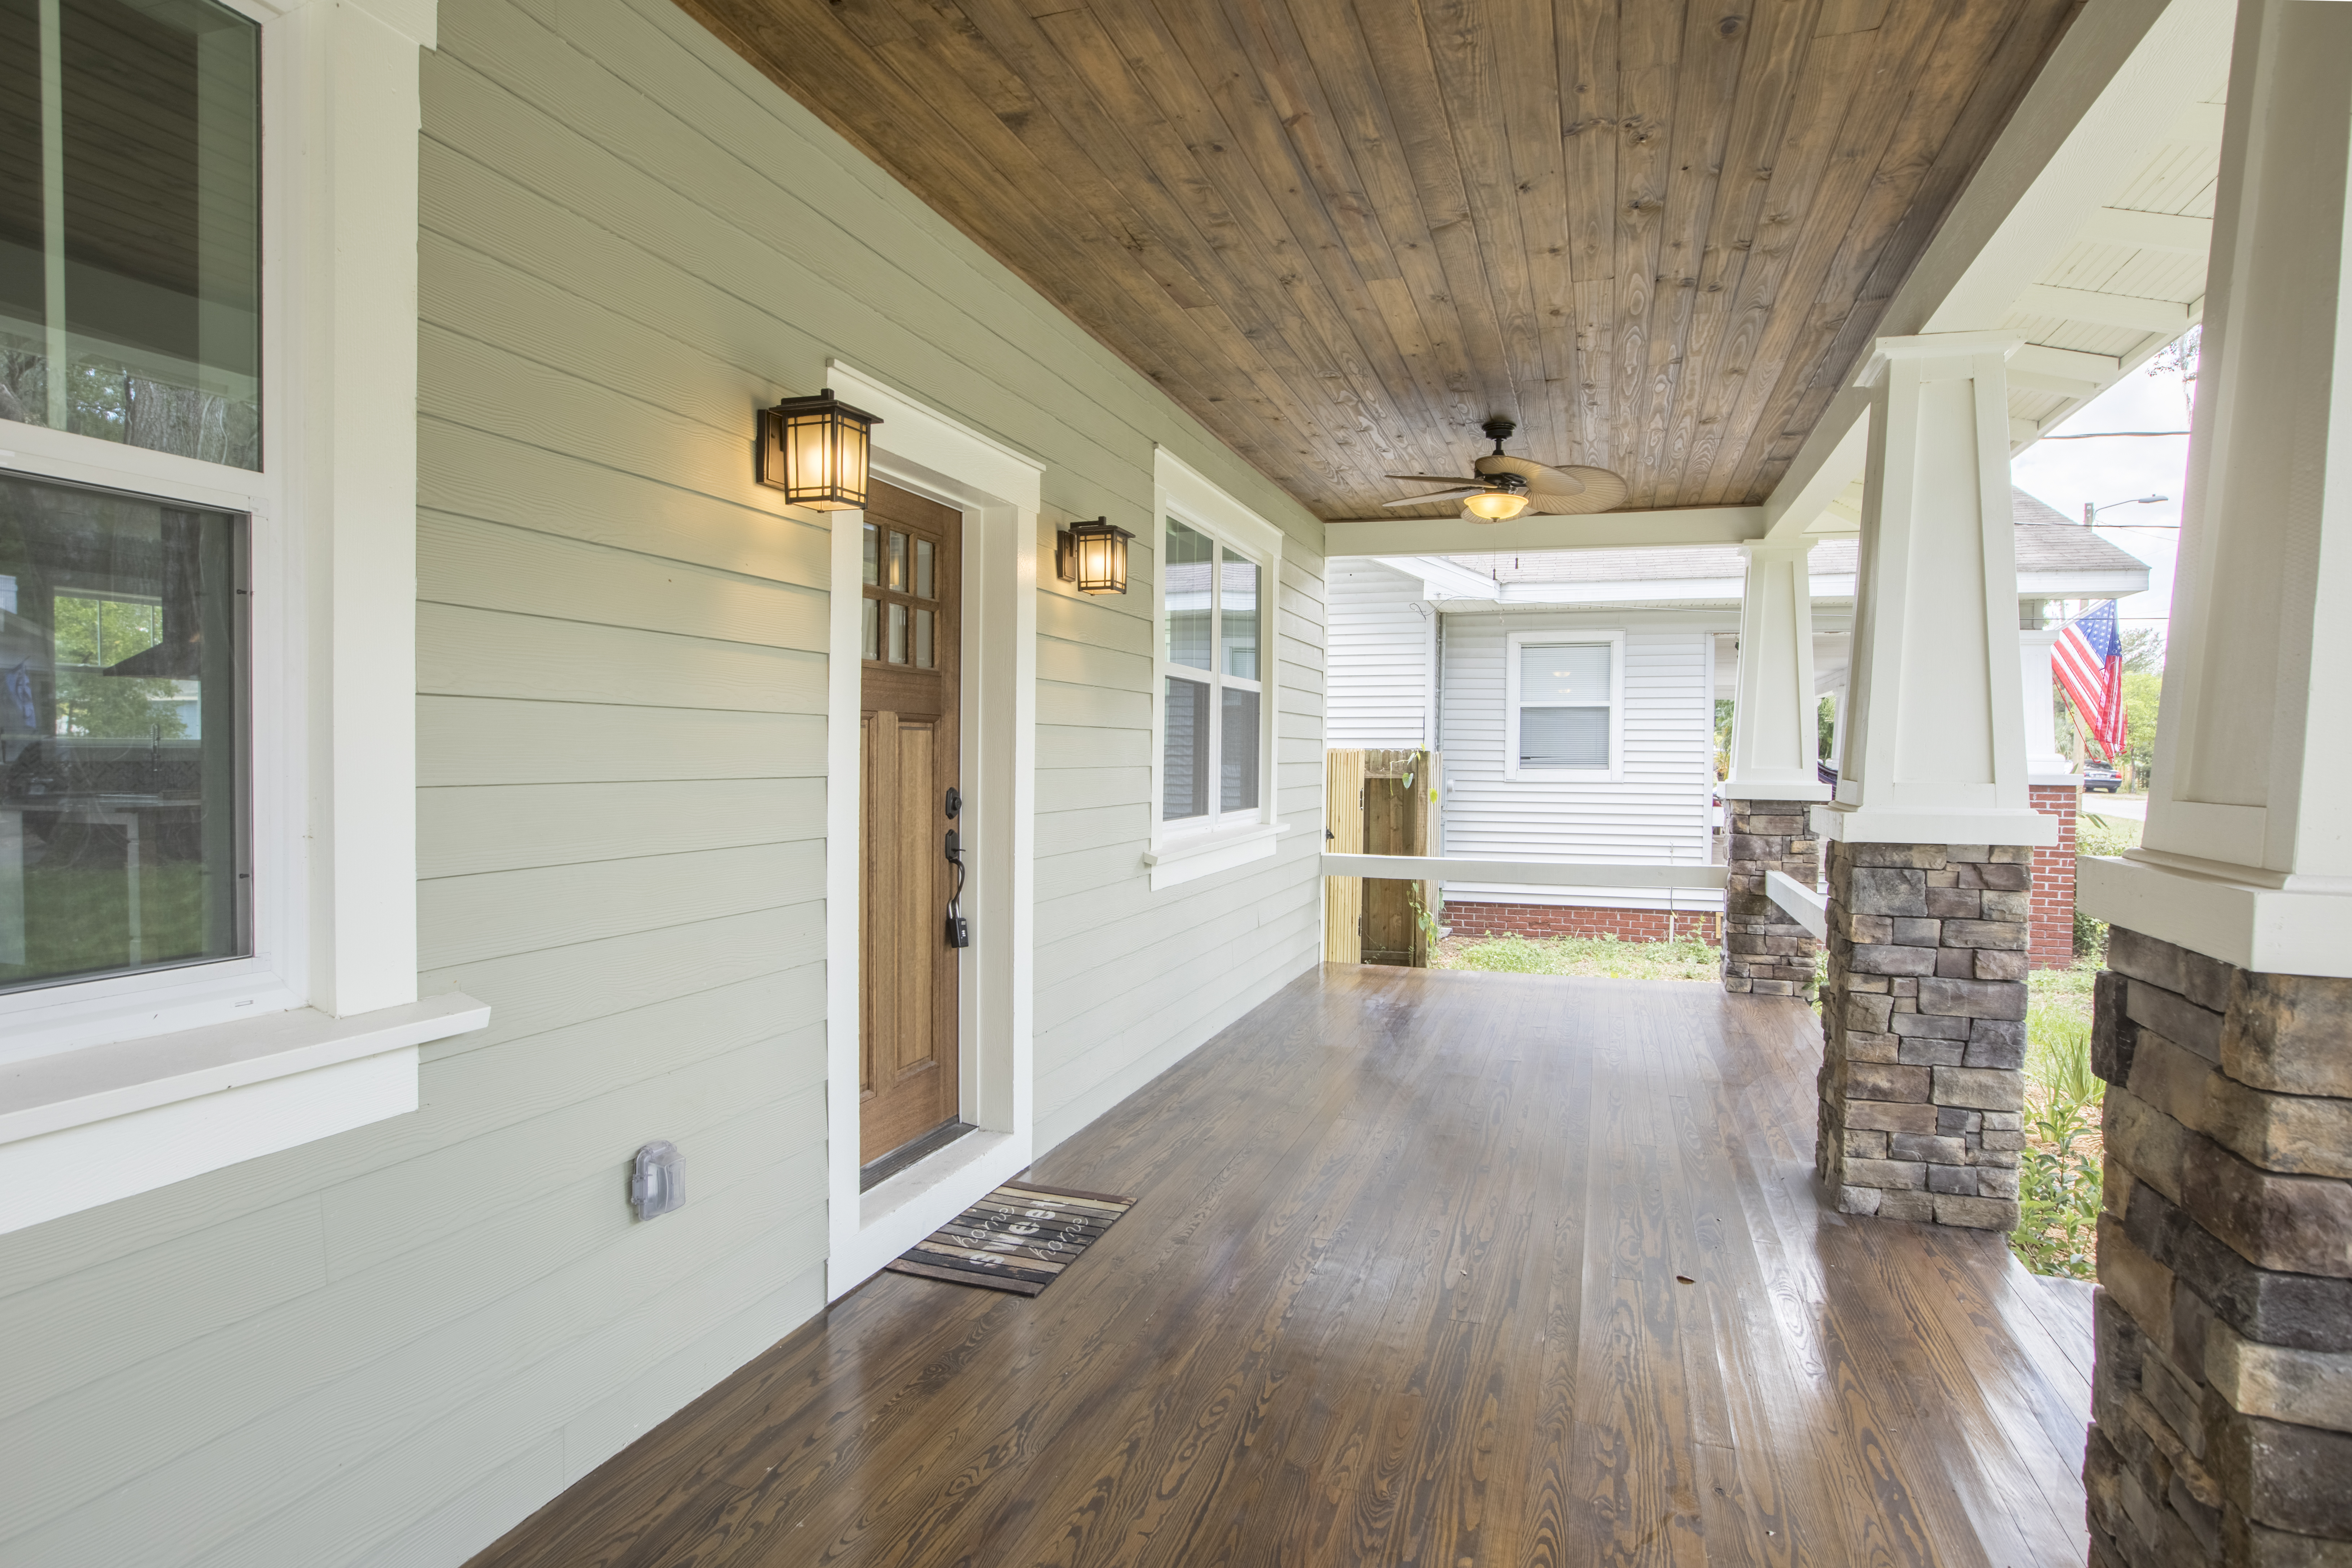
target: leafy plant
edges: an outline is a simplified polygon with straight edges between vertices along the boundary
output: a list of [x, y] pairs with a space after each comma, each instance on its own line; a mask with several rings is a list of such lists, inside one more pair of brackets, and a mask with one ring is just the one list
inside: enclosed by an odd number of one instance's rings
[[2082, 1279], [2095, 1277], [2096, 1224], [2102, 1200], [2103, 1168], [2096, 1124], [2105, 1086], [2091, 1069], [2090, 1048], [2096, 963], [2078, 963], [2071, 969], [2037, 971], [2029, 979], [2025, 1074], [2029, 1088], [2020, 1172], [2021, 1220], [2010, 1239], [2012, 1249], [2032, 1272]]
[[2020, 1173], [2020, 1222], [2009, 1239], [2011, 1249], [2032, 1272], [2084, 1279], [2095, 1278], [2095, 1233], [2102, 1200], [2103, 1173], [2099, 1158], [2082, 1144], [2091, 1127], [2092, 1100], [2057, 1095], [2028, 1110], [2025, 1119], [2028, 1146], [2021, 1155]]

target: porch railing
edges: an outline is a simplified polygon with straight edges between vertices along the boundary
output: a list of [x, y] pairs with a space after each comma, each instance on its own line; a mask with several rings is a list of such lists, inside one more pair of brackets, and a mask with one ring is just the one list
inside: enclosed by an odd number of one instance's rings
[[1723, 865], [1553, 861], [1327, 853], [1321, 857], [1324, 876], [1396, 879], [1624, 889], [1722, 890], [1727, 870]]
[[1826, 941], [1827, 925], [1825, 895], [1807, 887], [1778, 869], [1770, 869], [1766, 872], [1767, 893], [1779, 907], [1819, 941]]

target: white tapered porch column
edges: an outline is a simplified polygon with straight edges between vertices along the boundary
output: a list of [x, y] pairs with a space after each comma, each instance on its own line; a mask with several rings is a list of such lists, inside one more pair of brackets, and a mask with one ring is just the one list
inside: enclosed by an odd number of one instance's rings
[[2017, 1223], [2033, 846], [2054, 843], [2057, 825], [2029, 804], [2009, 468], [2005, 362], [2021, 340], [2006, 333], [1955, 333], [1881, 339], [1859, 382], [1873, 395], [1847, 714], [1836, 800], [1811, 814], [1828, 846], [1829, 960], [1822, 987], [1823, 1051], [1816, 1169], [1830, 1198], [1843, 1211], [2005, 1232]]
[[1724, 787], [1727, 797], [1816, 802], [1829, 800], [1831, 791], [1818, 781], [1817, 728], [1808, 560], [1811, 541], [1747, 545], [1729, 773]]
[[[2234, 65], [2179, 552], [2144, 847], [2125, 859], [2086, 862], [2081, 893], [2086, 910], [2133, 930], [2257, 971], [2352, 977], [2352, 322], [2342, 304], [2347, 248], [2347, 89], [2336, 70], [2352, 71], [2352, 6], [2247, 3], [2238, 48], [2259, 56]], [[2248, 69], [2261, 104], [2241, 106], [2233, 81]]]
[[2112, 925], [2095, 1000], [2092, 1068], [2108, 1083], [2102, 1110], [2106, 1173], [2098, 1242], [2097, 1351], [2084, 1468], [2092, 1563], [2102, 1568], [2352, 1563], [2352, 1403], [2312, 1396], [2352, 1368], [2352, 852], [2346, 798], [2352, 758], [2352, 313], [2345, 309], [2352, 219], [2352, 5], [2241, 0], [2231, 66], [2189, 479], [2144, 846], [2121, 858], [2081, 858], [2080, 904]]
[[1727, 991], [1790, 995], [1811, 994], [1818, 944], [1808, 930], [1777, 904], [1768, 890], [1768, 874], [1777, 869], [1811, 889], [1819, 879], [1819, 846], [1806, 817], [1808, 805], [1827, 800], [1831, 791], [1819, 782], [1808, 555], [1811, 542], [1801, 539], [1788, 543], [1748, 545], [1728, 776], [1721, 787], [1728, 820], [1723, 975]]
[[2026, 770], [2029, 786], [2068, 786], [2080, 783], [2071, 760], [2056, 751], [2053, 664], [2054, 645], [2063, 627], [2021, 629], [2019, 636]]
[[1834, 804], [1815, 814], [1825, 837], [1849, 843], [2049, 844], [2052, 828], [2029, 805], [2010, 485], [2005, 362], [2022, 340], [2015, 334], [1979, 331], [1881, 339], [1859, 380], [1873, 396], [1843, 762]]

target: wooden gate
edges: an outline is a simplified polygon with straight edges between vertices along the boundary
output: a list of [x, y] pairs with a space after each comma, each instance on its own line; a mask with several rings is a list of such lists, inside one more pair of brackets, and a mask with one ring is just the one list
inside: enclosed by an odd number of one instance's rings
[[[1337, 750], [1327, 752], [1327, 848], [1332, 852], [1425, 856], [1437, 854], [1441, 756], [1432, 750]], [[1326, 961], [1426, 967], [1441, 907], [1437, 882], [1334, 877], [1326, 879]]]

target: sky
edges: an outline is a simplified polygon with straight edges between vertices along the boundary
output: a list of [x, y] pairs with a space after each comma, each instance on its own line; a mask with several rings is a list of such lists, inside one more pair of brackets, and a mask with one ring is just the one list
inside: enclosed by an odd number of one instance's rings
[[[2122, 507], [2100, 513], [2099, 534], [2150, 563], [2150, 589], [2117, 602], [2125, 627], [2163, 629], [2170, 602], [2189, 443], [2186, 435], [2168, 437], [2040, 441], [2012, 461], [2012, 482], [2073, 520], [2080, 520], [2085, 503], [2099, 505], [2152, 494], [2170, 498], [2160, 503]], [[2124, 430], [2185, 431], [2189, 426], [2181, 376], [2175, 371], [2144, 368], [2129, 373], [2053, 432], [2054, 436]]]

